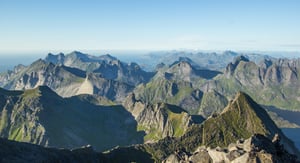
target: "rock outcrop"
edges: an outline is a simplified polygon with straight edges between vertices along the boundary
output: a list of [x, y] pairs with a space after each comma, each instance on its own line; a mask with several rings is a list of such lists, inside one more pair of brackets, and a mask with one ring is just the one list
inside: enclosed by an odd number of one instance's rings
[[274, 136], [275, 140], [272, 141], [266, 137], [262, 135], [258, 134], [254, 134], [254, 135], [247, 139], [246, 140], [242, 139], [238, 140], [236, 143], [232, 143], [227, 147], [223, 148], [217, 147], [219, 148], [207, 148], [203, 146], [198, 148], [196, 151], [190, 154], [180, 151], [170, 155], [162, 162], [167, 163], [185, 163], [183, 162], [190, 163], [204, 163], [219, 162], [230, 163], [265, 162], [288, 162], [290, 163], [297, 162], [296, 156], [291, 154], [285, 150], [283, 146], [280, 144], [280, 140], [278, 139], [278, 135]]
[[195, 123], [190, 115], [184, 110], [179, 107], [172, 105], [164, 103], [150, 104], [145, 104], [142, 102], [135, 99], [135, 95], [131, 94], [126, 99], [123, 104], [128, 111], [132, 113], [136, 120], [138, 124], [138, 129], [146, 132], [145, 141], [147, 142], [156, 141], [168, 136], [173, 136], [178, 137], [184, 134], [184, 133], [191, 124]]

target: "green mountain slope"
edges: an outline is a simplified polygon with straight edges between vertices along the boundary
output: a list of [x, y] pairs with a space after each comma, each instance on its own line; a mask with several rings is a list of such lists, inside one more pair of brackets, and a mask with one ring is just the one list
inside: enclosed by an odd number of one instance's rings
[[21, 93], [12, 91], [1, 91], [0, 132], [1, 137], [6, 137], [13, 140], [28, 142], [45, 146], [71, 148], [77, 147], [89, 144], [93, 145], [98, 150], [102, 150], [111, 148], [117, 145], [129, 145], [143, 142], [144, 132], [137, 132], [137, 123], [129, 112], [121, 106], [104, 106], [93, 104], [80, 96], [76, 96], [69, 98], [63, 98], [59, 96], [49, 88], [45, 86], [41, 86], [34, 89], [25, 91]]
[[141, 103], [134, 98], [129, 96], [124, 102], [124, 107], [120, 105], [116, 105], [108, 99], [94, 95], [80, 95], [67, 98], [63, 98], [58, 95], [47, 86], [40, 86], [36, 88], [23, 91], [14, 91], [0, 90], [0, 135], [11, 140], [26, 142], [52, 147], [57, 147], [72, 148], [90, 144], [94, 146], [96, 150], [105, 150], [119, 145], [120, 146], [142, 143], [146, 141], [156, 141], [168, 136], [174, 136], [178, 137], [184, 134], [188, 127], [195, 123], [199, 123], [203, 120], [199, 117], [191, 116], [184, 110], [179, 107], [172, 105], [163, 103], [153, 104], [147, 104]]
[[[270, 118], [266, 112], [246, 94], [242, 93], [238, 93], [232, 102], [231, 101], [221, 114], [209, 118], [199, 125], [194, 125], [190, 127], [184, 135], [178, 138], [174, 138], [168, 137], [155, 143], [129, 147], [128, 152], [133, 151], [142, 151], [146, 153], [150, 153], [153, 157], [147, 159], [154, 159], [160, 162], [176, 151], [183, 151], [188, 153], [192, 153], [199, 147], [204, 145], [211, 147], [227, 147], [230, 143], [234, 143], [240, 139], [248, 139], [254, 134], [258, 133], [263, 135], [270, 139], [271, 139], [277, 134], [281, 137], [281, 141], [286, 149], [290, 152], [299, 156], [299, 153], [292, 142], [286, 137]], [[127, 148], [121, 148], [111, 151], [111, 155], [123, 156], [117, 154], [121, 151], [126, 151]], [[133, 156], [131, 160], [138, 159]]]
[[160, 102], [167, 103], [179, 106], [188, 111], [189, 113], [194, 114], [198, 113], [200, 105], [201, 98], [203, 93], [199, 89], [202, 84], [219, 74], [219, 72], [215, 71], [196, 69], [189, 63], [185, 61], [176, 62], [167, 68], [161, 68], [152, 79], [151, 81], [146, 84], [139, 85], [135, 88], [134, 92], [137, 98], [147, 103], [155, 103]]
[[146, 104], [142, 102], [135, 99], [135, 95], [131, 93], [131, 95], [127, 97], [123, 104], [126, 109], [134, 116], [138, 124], [138, 130], [143, 131], [147, 134], [143, 139], [147, 142], [151, 142], [159, 140], [168, 136], [174, 137], [178, 137], [184, 134], [188, 127], [196, 123], [200, 123], [204, 120], [200, 117], [190, 116], [186, 111], [177, 106], [164, 103]]

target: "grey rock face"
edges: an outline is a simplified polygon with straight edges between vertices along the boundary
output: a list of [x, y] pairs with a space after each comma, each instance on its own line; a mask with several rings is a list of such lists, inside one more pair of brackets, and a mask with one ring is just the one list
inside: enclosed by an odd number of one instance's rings
[[45, 59], [46, 62], [51, 62], [55, 64], [59, 63], [69, 67], [71, 67], [86, 71], [89, 73], [93, 72], [94, 73], [100, 73], [103, 78], [104, 78], [121, 82], [134, 86], [139, 84], [148, 82], [154, 74], [150, 72], [147, 72], [141, 69], [139, 65], [135, 63], [129, 63], [129, 64], [122, 62], [116, 58], [108, 54], [100, 56], [94, 56], [86, 54], [76, 51], [66, 55], [62, 54], [53, 55], [49, 54]]
[[123, 104], [128, 111], [132, 113], [136, 120], [138, 124], [146, 133], [152, 137], [146, 137], [146, 141], [155, 141], [168, 136], [181, 136], [185, 131], [193, 122], [192, 118], [187, 112], [180, 108], [176, 106], [163, 103], [151, 104], [144, 104], [143, 102], [136, 100], [134, 94], [130, 94], [126, 99]]
[[[211, 149], [210, 147], [206, 148], [201, 147], [191, 154], [186, 153], [182, 154], [178, 154], [181, 152], [177, 152], [168, 156], [164, 162], [190, 162], [197, 163], [201, 162], [203, 163], [222, 162], [226, 163], [253, 162], [296, 162], [296, 156], [290, 154], [284, 149], [282, 145], [280, 145], [280, 141], [278, 138], [274, 138], [277, 140], [272, 142], [271, 140], [264, 136], [259, 134], [256, 134], [248, 139], [244, 140], [238, 140], [236, 144], [231, 144], [230, 147], [221, 149], [222, 148], [217, 148]], [[183, 154], [186, 157], [182, 157]]]
[[81, 70], [51, 63], [48, 63], [42, 60], [38, 60], [27, 67], [21, 69], [21, 70], [11, 73], [9, 76], [5, 75], [0, 76], [0, 79], [2, 79], [2, 87], [13, 90], [21, 90], [35, 88], [39, 86], [45, 85], [49, 87], [55, 91], [55, 92], [64, 97], [69, 97], [83, 93], [81, 89], [85, 90], [83, 87], [87, 79], [92, 90], [87, 92], [101, 96], [105, 97], [113, 101], [119, 102], [123, 100], [127, 94], [133, 90], [133, 86], [117, 81], [109, 79], [103, 78], [101, 74], [91, 73], [87, 73]]

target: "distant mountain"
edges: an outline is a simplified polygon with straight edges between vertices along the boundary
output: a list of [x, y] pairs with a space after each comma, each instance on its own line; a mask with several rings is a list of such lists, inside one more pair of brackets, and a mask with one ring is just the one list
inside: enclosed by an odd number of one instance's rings
[[224, 75], [221, 75], [214, 79], [214, 81], [210, 81], [203, 85], [201, 90], [206, 91], [210, 89], [216, 90], [225, 96], [230, 97], [236, 92], [240, 90], [244, 91], [248, 93], [254, 97], [259, 103], [265, 105], [269, 105], [284, 109], [297, 110], [300, 103], [300, 92], [298, 91], [300, 86], [299, 73], [300, 75], [300, 59], [282, 59], [272, 60], [264, 59], [260, 64], [256, 64], [242, 56], [236, 59], [233, 63], [228, 64], [224, 72]]
[[[236, 161], [246, 157], [243, 162], [250, 162], [254, 159], [274, 161], [277, 159], [282, 161], [285, 159], [293, 159], [288, 153], [287, 157], [283, 157], [284, 149], [293, 154], [296, 154], [299, 158], [299, 152], [294, 145], [281, 131], [270, 118], [264, 109], [262, 108], [247, 95], [241, 92], [236, 95], [233, 101], [231, 101], [221, 114], [212, 116], [199, 125], [192, 125], [183, 136], [176, 138], [167, 137], [155, 143], [141, 145], [137, 145], [129, 147], [117, 148], [110, 151], [110, 155], [126, 162], [131, 161], [142, 162], [147, 161], [151, 162], [152, 159], [158, 162], [168, 159], [174, 154], [184, 154], [192, 159], [196, 157], [216, 161], [218, 157], [225, 160], [223, 161], [237, 159]], [[140, 158], [133, 154], [137, 152], [142, 152], [151, 155], [147, 158]], [[197, 156], [197, 149], [201, 149], [209, 147], [207, 152]], [[231, 144], [241, 139], [245, 140], [240, 143], [243, 147], [233, 147], [238, 145]], [[236, 153], [237, 155], [232, 155], [233, 151], [238, 152], [240, 148], [242, 153]], [[210, 148], [217, 148], [221, 148], [221, 150], [213, 150]], [[258, 154], [249, 156], [250, 153], [256, 153]], [[178, 159], [184, 159], [187, 157], [182, 157]], [[270, 156], [266, 158], [262, 156]], [[273, 143], [270, 142], [274, 139]], [[127, 153], [125, 155], [121, 153]], [[279, 142], [283, 145], [282, 147]]]
[[[47, 85], [61, 96], [66, 97], [81, 94], [96, 94], [107, 98], [120, 104], [130, 92], [134, 91], [137, 98], [145, 102], [156, 103], [167, 103], [179, 106], [186, 110], [192, 114], [196, 114], [200, 113], [203, 117], [208, 117], [210, 113], [221, 111], [226, 104], [227, 99], [232, 97], [237, 91], [241, 90], [253, 95], [258, 102], [265, 105], [273, 105], [279, 108], [292, 109], [296, 109], [299, 103], [297, 91], [291, 91], [299, 87], [298, 77], [299, 61], [284, 59], [275, 59], [267, 57], [259, 63], [252, 62], [249, 56], [237, 56], [237, 53], [227, 51], [224, 55], [228, 56], [236, 56], [234, 61], [226, 66], [223, 72], [197, 68], [193, 66], [196, 60], [192, 60], [186, 57], [181, 57], [169, 66], [165, 65], [158, 66], [156, 74], [150, 79], [151, 73], [146, 73], [137, 66], [136, 70], [134, 64], [126, 64], [109, 55], [97, 56], [93, 56], [75, 51], [67, 55], [61, 54], [56, 55], [50, 54], [46, 57], [45, 61], [39, 60], [26, 67], [21, 65], [17, 66], [14, 71], [0, 74], [0, 83], [3, 88], [14, 90], [21, 90], [29, 88], [34, 88], [40, 85]], [[209, 98], [213, 101], [206, 100], [207, 98], [202, 98], [204, 94], [208, 95], [212, 92], [218, 94], [220, 98]], [[261, 90], [264, 96], [259, 99], [255, 97]], [[148, 75], [148, 79], [143, 78]], [[85, 69], [86, 71], [77, 68]]]
[[136, 62], [144, 67], [147, 71], [153, 71], [156, 65], [160, 63], [165, 63], [163, 64], [170, 65], [177, 61], [185, 61], [190, 63], [193, 67], [198, 68], [216, 70], [220, 71], [226, 67], [228, 63], [232, 61], [236, 56], [243, 55], [257, 63], [264, 59], [272, 59], [274, 58], [267, 55], [252, 53], [243, 53], [231, 51], [218, 52], [184, 51], [158, 51], [156, 52], [152, 52], [148, 54], [141, 55], [137, 55], [132, 57], [123, 57], [123, 59], [127, 61]]
[[[111, 100], [116, 101], [122, 101], [128, 93], [132, 91], [134, 87], [128, 84], [117, 81], [110, 79], [103, 78], [101, 74], [95, 73], [88, 73], [79, 69], [51, 63], [48, 63], [40, 59], [30, 65], [26, 67], [20, 66], [15, 68], [13, 72], [4, 73], [0, 75], [0, 79], [2, 79], [1, 86], [6, 89], [15, 90], [21, 90], [35, 88], [39, 86], [46, 85], [55, 91], [60, 95], [64, 97], [68, 97], [80, 94], [95, 94], [106, 97]], [[91, 87], [86, 87], [88, 82]]]
[[[299, 87], [299, 59], [265, 59], [258, 63], [252, 62], [248, 57], [242, 56], [237, 56], [232, 63], [228, 64], [222, 73], [220, 73], [212, 78], [204, 79], [192, 80], [191, 74], [197, 74], [190, 71], [188, 71], [196, 68], [188, 68], [184, 71], [175, 66], [176, 64], [184, 62], [176, 62], [169, 68], [166, 66], [161, 66], [158, 70], [158, 72], [151, 81], [144, 86], [140, 86], [135, 89], [136, 94], [139, 99], [147, 101], [165, 101], [172, 104], [180, 106], [192, 114], [200, 114], [206, 118], [215, 112], [221, 112], [224, 106], [227, 105], [227, 100], [233, 98], [234, 94], [241, 90], [250, 94], [261, 104], [268, 106], [274, 106], [282, 109], [297, 110], [299, 104], [299, 99], [298, 98], [300, 95], [297, 88]], [[299, 126], [300, 124], [293, 124], [288, 122], [289, 118], [282, 119], [279, 114], [276, 114], [269, 112], [272, 117], [280, 127], [286, 127]], [[188, 64], [190, 67], [194, 67], [190, 64]], [[173, 74], [174, 71], [176, 75]]]
[[224, 96], [218, 92], [214, 90], [210, 90], [210, 91], [203, 93], [203, 95], [201, 99], [200, 108], [199, 106], [199, 111], [198, 113], [206, 118], [210, 116], [215, 113], [219, 113], [222, 112], [225, 107], [228, 103], [228, 99]]
[[204, 119], [199, 116], [195, 117], [196, 116], [191, 116], [184, 110], [177, 106], [172, 105], [164, 103], [148, 104], [143, 103], [143, 102], [136, 99], [134, 94], [130, 94], [126, 99], [123, 104], [126, 109], [133, 115], [138, 123], [138, 130], [143, 130], [147, 134], [144, 139], [147, 142], [155, 141], [159, 140], [168, 136], [174, 137], [178, 137], [183, 135], [190, 125], [201, 123]]
[[66, 55], [60, 53], [56, 55], [49, 53], [45, 59], [46, 62], [50, 62], [56, 64], [61, 64], [70, 67], [76, 68], [84, 71], [96, 73], [100, 73], [102, 77], [106, 79], [113, 80], [121, 82], [126, 83], [133, 86], [141, 83], [145, 83], [149, 81], [154, 74], [154, 73], [145, 71], [141, 69], [139, 65], [135, 63], [129, 63], [129, 64], [122, 62], [116, 58], [108, 54], [100, 56], [94, 56], [86, 54], [76, 51]]
[[203, 69], [195, 69], [192, 65], [185, 61], [175, 62], [169, 67], [160, 68], [154, 77], [146, 84], [142, 84], [136, 87], [134, 91], [137, 98], [147, 103], [160, 102], [164, 102], [176, 105], [181, 107], [185, 109], [191, 113], [197, 113], [200, 105], [200, 103], [203, 93], [198, 89], [200, 85], [220, 74], [220, 72], [216, 71], [209, 70]]

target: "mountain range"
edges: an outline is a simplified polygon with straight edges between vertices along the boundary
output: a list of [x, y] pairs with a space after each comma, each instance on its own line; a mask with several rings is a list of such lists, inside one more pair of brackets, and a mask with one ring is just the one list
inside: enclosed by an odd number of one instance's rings
[[200, 69], [202, 68], [214, 70], [220, 70], [224, 69], [227, 65], [229, 63], [237, 57], [241, 55], [245, 56], [256, 63], [258, 63], [265, 58], [270, 59], [276, 59], [268, 55], [256, 53], [244, 53], [231, 51], [217, 52], [190, 51], [184, 50], [174, 50], [172, 51], [161, 51], [149, 52], [148, 54], [134, 55], [129, 55], [129, 57], [120, 55], [118, 57], [125, 61], [129, 62], [133, 61], [139, 63], [142, 67], [148, 71], [153, 71], [158, 64], [163, 63], [167, 65], [170, 65], [177, 61], [186, 61], [190, 63], [194, 67]]
[[[277, 59], [267, 56], [255, 54], [242, 55], [228, 50], [220, 55], [213, 53], [189, 54], [175, 53], [164, 63], [159, 63], [154, 71], [148, 72], [144, 70], [136, 63], [125, 63], [110, 55], [94, 56], [75, 51], [69, 54], [48, 54], [45, 59], [40, 59], [27, 66], [18, 65], [12, 70], [0, 74], [0, 136], [6, 139], [1, 139], [0, 143], [13, 148], [6, 159], [18, 159], [12, 155], [15, 149], [22, 148], [32, 151], [41, 150], [36, 157], [42, 160], [65, 160], [69, 162], [79, 162], [85, 157], [91, 158], [91, 162], [139, 162], [168, 161], [175, 162], [197, 160], [203, 157], [208, 162], [250, 162], [254, 160], [277, 162], [295, 160], [299, 153], [292, 142], [283, 133], [278, 127], [285, 128], [296, 128], [300, 127], [299, 121], [284, 114], [291, 111], [297, 112], [300, 100], [299, 83], [300, 59]], [[28, 161], [35, 156], [26, 157], [22, 149], [18, 157]], [[80, 149], [74, 149], [88, 144], [93, 146]], [[270, 148], [265, 148], [260, 144], [265, 144]], [[60, 151], [56, 148], [66, 148]], [[226, 65], [222, 64], [228, 61]]]
[[[272, 140], [276, 134], [281, 137], [281, 141], [284, 145], [285, 149], [294, 154], [299, 155], [298, 151], [290, 140], [284, 136], [284, 135], [281, 131], [270, 118], [263, 108], [262, 108], [247, 95], [241, 92], [239, 92], [236, 96], [219, 115], [213, 115], [200, 124], [191, 126], [185, 133], [185, 134], [178, 138], [174, 138], [168, 137], [157, 142], [158, 143], [153, 143], [122, 148], [117, 148], [111, 151], [112, 155], [118, 158], [126, 160], [122, 154], [123, 152], [139, 150], [137, 151], [143, 151], [150, 154], [151, 156], [148, 161], [149, 161], [153, 158], [158, 162], [162, 161], [177, 151], [183, 151], [189, 155], [195, 151], [198, 147], [204, 146], [214, 148], [219, 147], [224, 148], [242, 138], [246, 139], [250, 137], [254, 134], [261, 134]], [[138, 156], [135, 158], [133, 153], [129, 159], [137, 159], [136, 162], [142, 162], [145, 160], [139, 160]]]
[[[13, 160], [18, 161], [22, 160], [28, 162], [34, 160], [48, 161], [53, 160], [64, 160], [68, 162], [78, 162], [82, 161], [97, 162], [152, 162], [169, 161], [173, 162], [182, 160], [196, 162], [200, 159], [204, 162], [214, 162], [218, 161], [231, 162], [251, 162], [251, 160], [257, 160], [261, 162], [295, 162], [299, 153], [292, 142], [286, 137], [270, 118], [266, 112], [246, 94], [239, 92], [234, 99], [228, 105], [221, 114], [212, 116], [200, 124], [191, 125], [181, 137], [172, 137], [168, 136], [156, 142], [149, 143], [124, 147], [117, 147], [103, 153], [95, 152], [92, 147], [86, 147], [74, 150], [61, 150], [41, 147], [28, 144], [14, 142], [0, 138], [0, 143], [6, 150], [1, 149], [2, 161], [9, 160]], [[13, 96], [18, 96], [21, 92], [9, 92], [2, 91]], [[49, 89], [41, 86], [40, 90]], [[36, 151], [35, 156], [30, 153]], [[44, 95], [47, 96], [47, 93], [40, 93]], [[99, 141], [104, 139], [97, 138]], [[22, 130], [18, 132], [25, 133]]]

